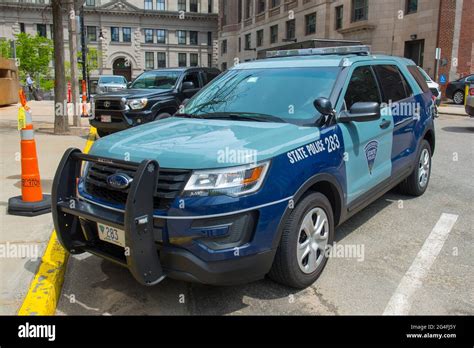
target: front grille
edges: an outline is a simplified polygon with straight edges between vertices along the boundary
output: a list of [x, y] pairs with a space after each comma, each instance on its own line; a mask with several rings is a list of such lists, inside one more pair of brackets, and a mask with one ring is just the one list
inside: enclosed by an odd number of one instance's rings
[[102, 100], [98, 99], [100, 100], [96, 100], [95, 105], [95, 109], [98, 110], [121, 110], [123, 109], [122, 104], [120, 100]]
[[[85, 188], [86, 192], [93, 196], [114, 204], [125, 204], [128, 196], [128, 189], [124, 190], [119, 190], [109, 187], [107, 183], [107, 177], [113, 174], [120, 173], [126, 174], [133, 179], [135, 172], [108, 165], [94, 163], [90, 166], [85, 179]], [[168, 209], [176, 197], [180, 194], [191, 174], [191, 170], [169, 169], [164, 169], [160, 168], [157, 186], [155, 193], [154, 205], [154, 209]]]
[[430, 88], [431, 91], [434, 96], [437, 97], [439, 96], [439, 93], [437, 89], [435, 88]]

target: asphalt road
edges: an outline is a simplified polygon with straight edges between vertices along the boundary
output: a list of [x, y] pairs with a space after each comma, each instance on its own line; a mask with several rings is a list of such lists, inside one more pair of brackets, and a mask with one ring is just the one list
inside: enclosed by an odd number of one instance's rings
[[[57, 314], [72, 315], [106, 315], [215, 314], [292, 315], [305, 314], [316, 315], [383, 314], [395, 293], [405, 289], [399, 285], [403, 279], [413, 286], [408, 313], [413, 315], [474, 314], [474, 232], [473, 185], [474, 161], [474, 120], [466, 117], [443, 115], [437, 121], [437, 145], [430, 186], [424, 196], [415, 199], [390, 192], [338, 228], [336, 232], [336, 242], [340, 245], [354, 245], [364, 250], [363, 257], [332, 257], [320, 279], [310, 287], [302, 291], [286, 288], [267, 280], [235, 287], [216, 287], [193, 284], [167, 279], [155, 287], [148, 288], [138, 285], [127, 270], [94, 256], [82, 255], [70, 258]], [[456, 215], [457, 219], [443, 244], [435, 241], [442, 248], [427, 268], [427, 247], [433, 246], [427, 241], [441, 217], [445, 213]], [[420, 278], [413, 278], [413, 268], [417, 275], [425, 275]]]

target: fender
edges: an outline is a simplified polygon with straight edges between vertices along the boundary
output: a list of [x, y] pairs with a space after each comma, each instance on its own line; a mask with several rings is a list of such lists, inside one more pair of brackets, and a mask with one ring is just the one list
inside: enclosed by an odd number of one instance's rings
[[[306, 181], [298, 190], [293, 196], [293, 201], [296, 206], [297, 203], [311, 187], [321, 182], [328, 182], [332, 184], [336, 189], [339, 202], [336, 206], [334, 210], [335, 226], [338, 226], [341, 219], [345, 213], [345, 208], [346, 204], [342, 189], [340, 184], [336, 178], [332, 175], [327, 173], [320, 173], [313, 176]], [[272, 249], [275, 253], [280, 241], [283, 230], [284, 224], [287, 218], [290, 214], [293, 208], [287, 207], [285, 211], [280, 220], [277, 231], [272, 242]]]
[[151, 111], [152, 111], [156, 114], [157, 114], [161, 111], [159, 110], [167, 109], [171, 109], [178, 110], [181, 103], [175, 96], [169, 95], [171, 96], [161, 96], [161, 98], [152, 106]]

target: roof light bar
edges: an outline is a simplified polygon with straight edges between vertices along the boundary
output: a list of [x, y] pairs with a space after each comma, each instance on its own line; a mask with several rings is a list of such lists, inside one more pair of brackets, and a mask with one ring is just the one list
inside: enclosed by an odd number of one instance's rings
[[269, 58], [296, 56], [321, 55], [329, 55], [333, 54], [337, 55], [350, 54], [369, 55], [371, 53], [370, 46], [366, 45], [358, 45], [354, 46], [346, 46], [330, 47], [316, 48], [300, 49], [284, 50], [270, 51], [266, 52], [266, 57]]

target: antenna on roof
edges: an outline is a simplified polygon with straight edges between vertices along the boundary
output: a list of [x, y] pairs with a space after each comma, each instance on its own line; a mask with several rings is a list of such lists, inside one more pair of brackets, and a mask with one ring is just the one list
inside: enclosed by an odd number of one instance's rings
[[323, 55], [370, 55], [371, 51], [370, 46], [366, 45], [355, 45], [353, 46], [346, 46], [330, 47], [318, 48], [298, 49], [284, 50], [270, 51], [266, 52], [266, 58], [274, 58], [296, 56]]

